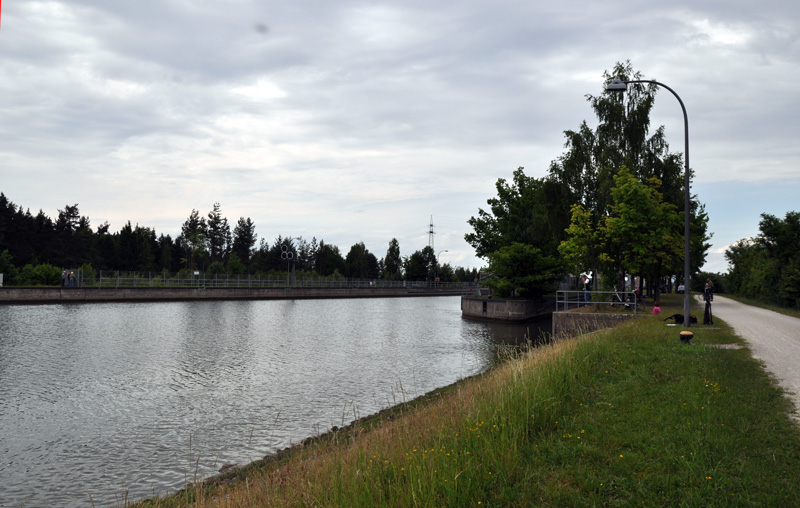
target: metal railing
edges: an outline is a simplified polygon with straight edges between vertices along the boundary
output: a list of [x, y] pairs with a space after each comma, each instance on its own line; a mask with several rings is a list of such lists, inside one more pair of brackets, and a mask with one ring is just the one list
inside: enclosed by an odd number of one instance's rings
[[618, 308], [622, 311], [628, 311], [632, 310], [635, 316], [638, 309], [645, 306], [644, 300], [634, 292], [607, 291], [558, 290], [556, 296], [556, 311], [566, 311], [572, 309], [594, 305], [603, 306], [609, 306], [615, 309]]
[[200, 273], [194, 274], [178, 273], [99, 271], [94, 274], [82, 272], [77, 274], [79, 282], [75, 287], [94, 288], [118, 288], [123, 287], [160, 288], [184, 288], [191, 287], [214, 288], [372, 288], [425, 289], [433, 288], [461, 290], [472, 283], [450, 282], [389, 280], [379, 279], [360, 279], [303, 275], [299, 276], [276, 276], [213, 274]]

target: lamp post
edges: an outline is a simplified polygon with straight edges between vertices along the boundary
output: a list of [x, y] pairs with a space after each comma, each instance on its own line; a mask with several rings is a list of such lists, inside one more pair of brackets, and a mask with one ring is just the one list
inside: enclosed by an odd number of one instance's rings
[[281, 258], [287, 261], [287, 287], [296, 285], [296, 280], [294, 270], [296, 265], [296, 261], [294, 258], [294, 246], [292, 242], [296, 239], [301, 241], [302, 237], [287, 237], [288, 242], [281, 246]]
[[628, 84], [641, 83], [655, 84], [666, 89], [673, 94], [678, 101], [682, 109], [684, 121], [685, 133], [685, 171], [684, 176], [685, 198], [684, 245], [685, 249], [684, 256], [684, 327], [690, 327], [690, 194], [689, 151], [688, 116], [683, 102], [679, 96], [673, 89], [666, 85], [657, 81], [651, 80], [623, 80], [616, 78], [606, 85], [606, 90], [614, 92], [626, 92]]
[[439, 260], [439, 256], [440, 256], [442, 252], [450, 252], [447, 250], [441, 250], [437, 255], [436, 260], [436, 264], [435, 283], [437, 287], [438, 285], [438, 276]]

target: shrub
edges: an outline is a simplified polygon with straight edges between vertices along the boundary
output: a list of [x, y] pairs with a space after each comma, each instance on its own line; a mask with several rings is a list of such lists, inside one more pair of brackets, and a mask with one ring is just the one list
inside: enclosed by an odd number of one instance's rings
[[22, 268], [18, 278], [19, 285], [36, 285], [61, 286], [61, 276], [62, 270], [54, 266], [47, 264], [40, 264], [35, 266], [28, 264]]
[[6, 249], [0, 253], [0, 274], [3, 274], [3, 285], [15, 285], [18, 274], [18, 270], [13, 264], [9, 251]]

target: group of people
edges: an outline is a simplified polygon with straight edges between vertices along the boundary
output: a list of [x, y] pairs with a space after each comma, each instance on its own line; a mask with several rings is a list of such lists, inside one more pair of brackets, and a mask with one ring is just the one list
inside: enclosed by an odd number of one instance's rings
[[[713, 324], [713, 318], [711, 308], [711, 304], [713, 301], [713, 296], [714, 290], [712, 281], [707, 277], [705, 284], [703, 294], [703, 298], [706, 304], [705, 306], [704, 325]], [[585, 298], [585, 302], [588, 304], [591, 300], [590, 289], [591, 278], [584, 274], [581, 276]], [[660, 303], [656, 299], [654, 302], [651, 314], [656, 315], [661, 314]]]
[[62, 270], [62, 287], [66, 287], [69, 288], [78, 286], [77, 279], [73, 271]]

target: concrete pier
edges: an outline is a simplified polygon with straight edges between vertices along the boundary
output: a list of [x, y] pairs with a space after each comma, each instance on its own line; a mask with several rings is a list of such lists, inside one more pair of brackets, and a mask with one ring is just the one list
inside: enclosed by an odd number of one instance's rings
[[471, 319], [502, 322], [522, 322], [532, 320], [552, 314], [555, 309], [555, 297], [544, 297], [540, 299], [532, 300], [509, 299], [486, 297], [462, 297], [461, 304], [462, 316]]

